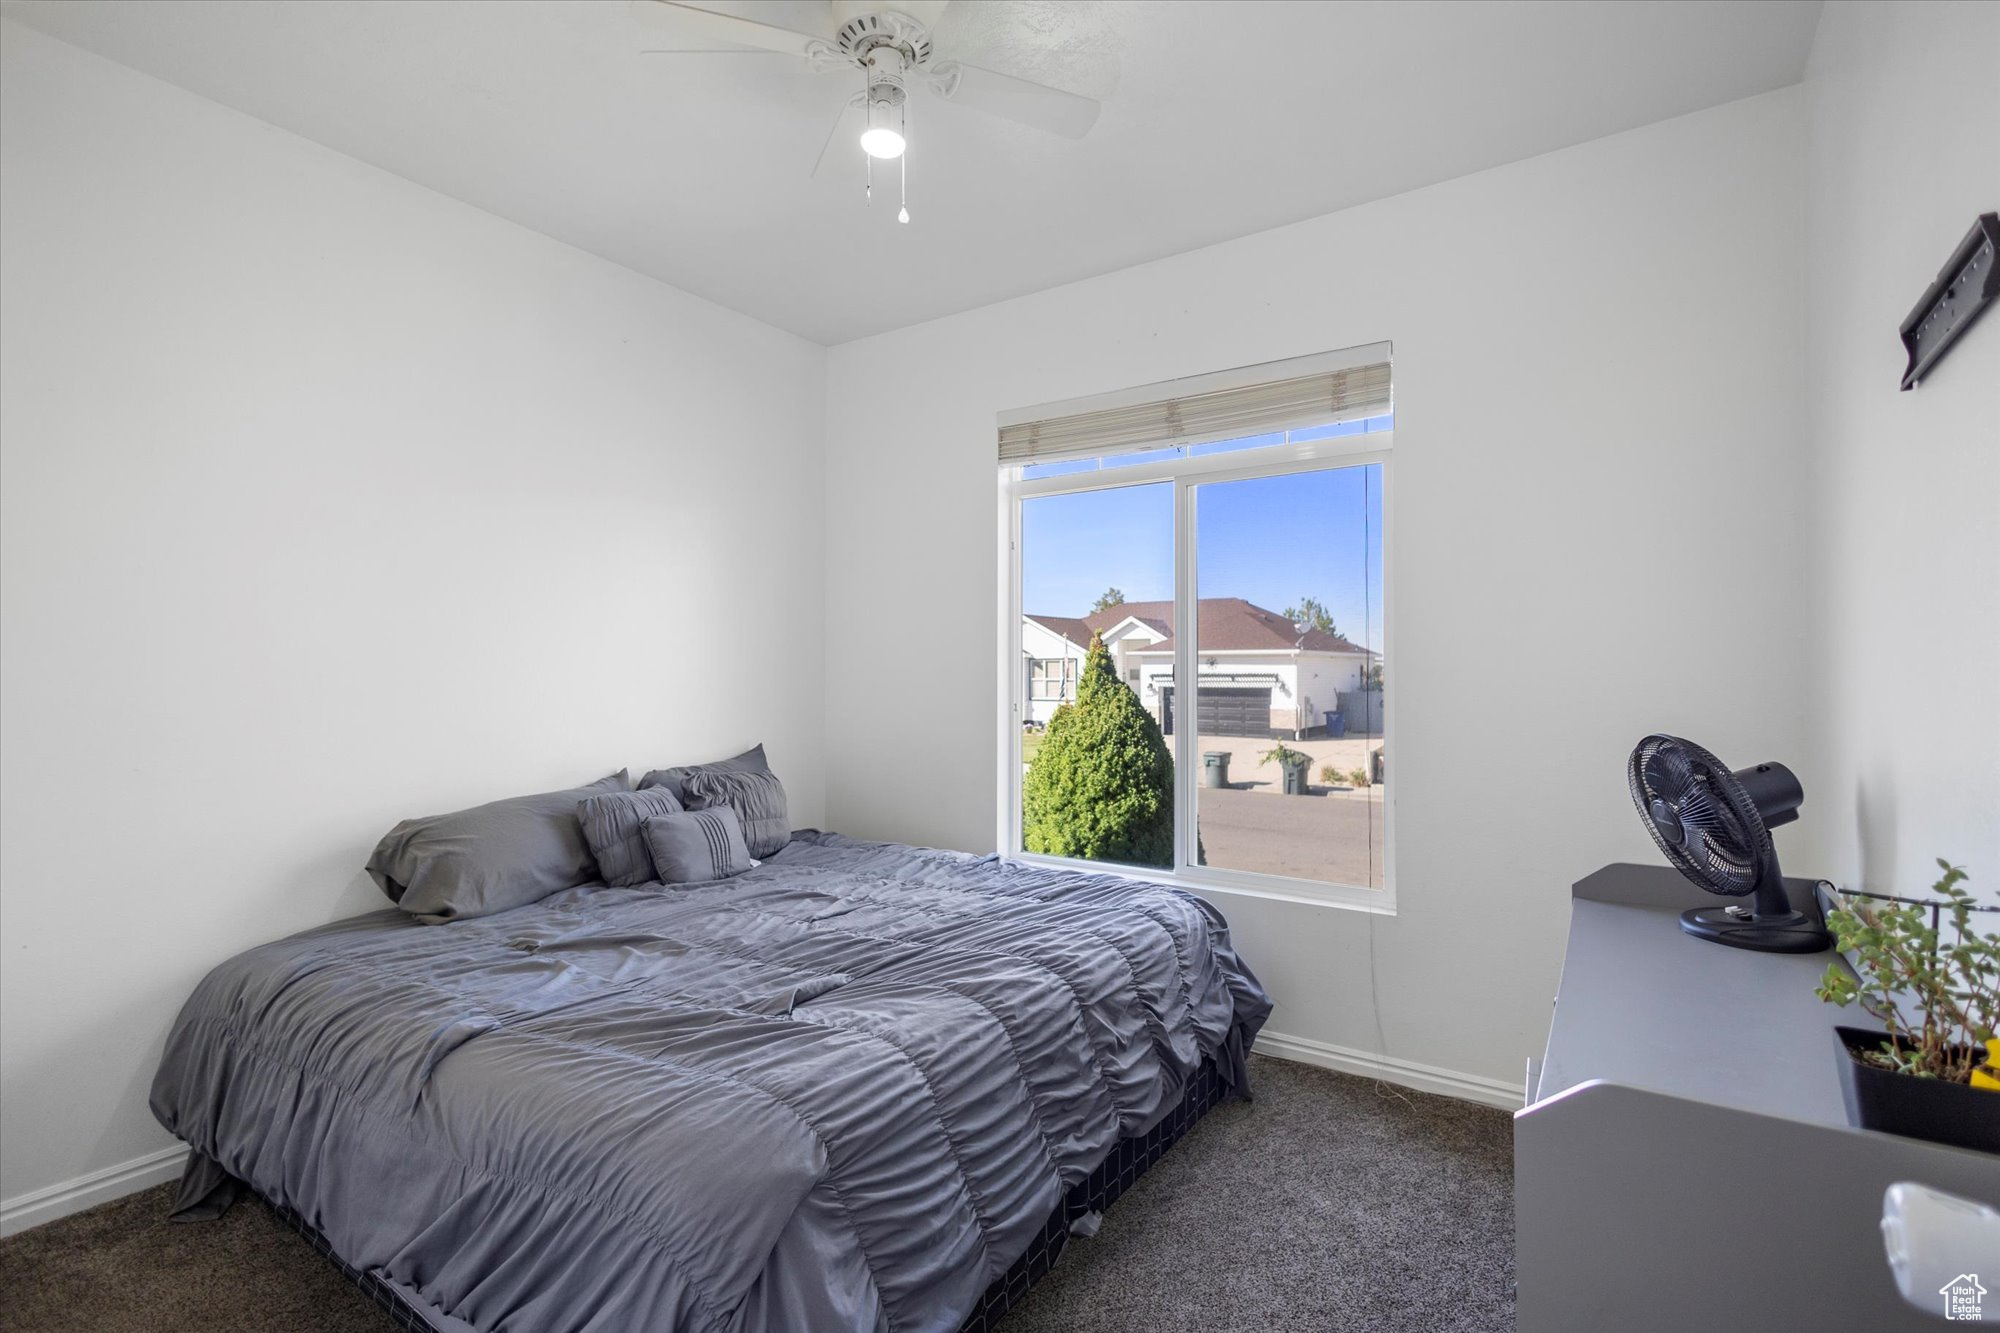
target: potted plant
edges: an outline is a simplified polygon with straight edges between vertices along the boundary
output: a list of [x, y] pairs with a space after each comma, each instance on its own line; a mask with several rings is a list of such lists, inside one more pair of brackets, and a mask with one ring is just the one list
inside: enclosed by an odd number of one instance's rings
[[1282, 790], [1284, 794], [1308, 794], [1308, 773], [1311, 757], [1302, 752], [1293, 750], [1281, 743], [1263, 754], [1261, 762], [1265, 764], [1276, 763], [1280, 766], [1283, 775]]
[[1843, 1092], [1850, 1120], [1856, 1126], [2000, 1153], [2000, 1094], [1972, 1082], [2000, 1019], [2000, 939], [1972, 930], [1973, 896], [1961, 886], [1967, 872], [1941, 859], [1936, 904], [1849, 899], [1827, 914], [1838, 950], [1852, 959], [1854, 970], [1830, 963], [1816, 992], [1822, 1000], [1843, 1006], [1856, 1004], [1883, 1026], [1881, 1031], [1836, 1027]]

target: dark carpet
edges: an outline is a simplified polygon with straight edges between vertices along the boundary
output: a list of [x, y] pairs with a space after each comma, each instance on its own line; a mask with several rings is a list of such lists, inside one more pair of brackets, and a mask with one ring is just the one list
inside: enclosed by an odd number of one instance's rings
[[[1469, 1333], [1513, 1328], [1511, 1122], [1499, 1111], [1261, 1057], [1252, 1060], [1256, 1103], [1229, 1102], [1215, 1109], [1113, 1206], [1094, 1239], [1073, 1241], [1056, 1267], [1001, 1324], [1002, 1333]], [[0, 1241], [0, 1329], [8, 1333], [146, 1330], [150, 1333], [389, 1333], [395, 1324], [261, 1203], [245, 1202], [216, 1224], [169, 1224], [164, 1218], [174, 1187], [162, 1186]]]

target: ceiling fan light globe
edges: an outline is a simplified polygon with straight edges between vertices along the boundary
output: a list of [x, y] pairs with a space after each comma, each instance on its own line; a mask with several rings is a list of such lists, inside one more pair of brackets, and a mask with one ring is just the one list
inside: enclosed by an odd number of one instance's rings
[[907, 147], [904, 136], [895, 130], [884, 126], [874, 126], [865, 130], [860, 137], [860, 146], [871, 157], [882, 160], [892, 160], [902, 155]]

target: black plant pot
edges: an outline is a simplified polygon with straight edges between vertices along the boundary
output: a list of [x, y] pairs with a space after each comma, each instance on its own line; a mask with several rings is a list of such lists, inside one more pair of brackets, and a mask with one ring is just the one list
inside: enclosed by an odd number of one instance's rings
[[1993, 1153], [2000, 1153], [2000, 1092], [1890, 1071], [1862, 1061], [1856, 1053], [1878, 1049], [1887, 1037], [1883, 1032], [1835, 1026], [1842, 1090], [1850, 1122], [1855, 1126]]

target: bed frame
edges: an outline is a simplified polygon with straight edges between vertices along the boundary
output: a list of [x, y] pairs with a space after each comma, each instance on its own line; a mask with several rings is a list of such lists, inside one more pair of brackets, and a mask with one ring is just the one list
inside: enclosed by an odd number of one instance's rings
[[[1031, 1286], [1048, 1272], [1065, 1249], [1073, 1222], [1091, 1212], [1102, 1213], [1227, 1093], [1214, 1062], [1206, 1059], [1195, 1073], [1181, 1102], [1145, 1135], [1121, 1139], [1102, 1163], [1085, 1179], [1069, 1189], [1025, 1254], [987, 1288], [978, 1305], [961, 1326], [960, 1333], [992, 1333], [1007, 1310], [1024, 1298]], [[374, 1275], [348, 1266], [315, 1228], [295, 1211], [266, 1199], [265, 1204], [408, 1333], [433, 1333], [434, 1325], [404, 1300], [398, 1291]]]

